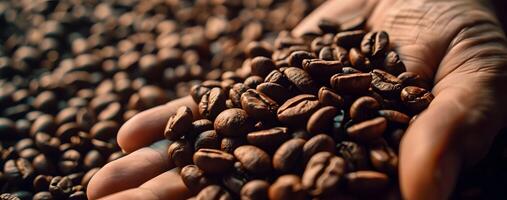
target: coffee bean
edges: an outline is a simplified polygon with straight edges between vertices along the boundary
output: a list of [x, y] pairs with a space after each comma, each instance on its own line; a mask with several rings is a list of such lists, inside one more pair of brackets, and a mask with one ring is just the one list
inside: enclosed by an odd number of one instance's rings
[[164, 135], [167, 139], [172, 140], [176, 140], [184, 136], [192, 127], [192, 123], [193, 119], [192, 110], [185, 106], [179, 107], [175, 114], [170, 117], [168, 121], [164, 131]]
[[271, 171], [271, 158], [266, 152], [261, 149], [251, 145], [245, 145], [241, 146], [234, 150], [234, 155], [236, 158], [248, 172], [258, 175], [262, 175], [267, 173]]
[[384, 132], [387, 126], [387, 121], [385, 118], [381, 117], [376, 117], [376, 118], [359, 123], [351, 126], [352, 127], [347, 128], [347, 132], [350, 137], [354, 140], [362, 142], [366, 142], [371, 141], [380, 137]]
[[303, 168], [301, 161], [303, 154], [303, 147], [306, 141], [305, 140], [296, 138], [297, 139], [292, 139], [287, 141], [281, 145], [273, 155], [273, 168], [278, 171], [283, 172], [297, 172]]
[[90, 133], [93, 138], [105, 141], [115, 138], [116, 135], [118, 130], [119, 130], [119, 126], [117, 122], [113, 121], [101, 121], [97, 123], [91, 128]]
[[288, 59], [289, 65], [293, 67], [303, 68], [303, 60], [308, 59], [312, 59], [316, 58], [315, 55], [309, 52], [303, 51], [296, 51], [292, 53], [291, 53]]
[[54, 197], [59, 198], [66, 198], [71, 194], [72, 190], [72, 184], [70, 180], [66, 177], [55, 176], [51, 181], [49, 187], [49, 191]]
[[44, 191], [36, 193], [33, 197], [33, 200], [49, 200], [54, 199], [53, 195], [50, 192]]
[[236, 195], [239, 195], [242, 187], [248, 182], [252, 179], [251, 178], [247, 171], [244, 167], [240, 162], [235, 162], [234, 164], [234, 168], [231, 170], [226, 175], [222, 177], [222, 184], [232, 193]]
[[418, 113], [427, 108], [431, 102], [434, 98], [434, 97], [431, 93], [426, 90], [425, 89], [413, 86], [409, 86], [402, 89], [400, 96], [402, 101], [404, 105], [408, 107], [410, 111]]
[[283, 71], [284, 74], [287, 78], [300, 92], [308, 94], [317, 94], [318, 90], [318, 88], [316, 84], [308, 73], [302, 69], [295, 67], [289, 67]]
[[379, 172], [371, 171], [357, 171], [346, 174], [347, 186], [347, 190], [355, 194], [370, 195], [377, 194], [382, 191], [386, 188], [389, 182], [389, 177], [385, 174]]
[[342, 157], [346, 160], [347, 166], [348, 164], [347, 169], [349, 169], [349, 171], [353, 171], [362, 170], [368, 169], [369, 165], [369, 158], [367, 157], [367, 153], [366, 149], [362, 146], [354, 142], [350, 141], [343, 141], [336, 145], [337, 153], [337, 155]]
[[333, 139], [329, 136], [324, 134], [319, 134], [314, 136], [305, 143], [303, 147], [303, 160], [306, 162], [314, 155], [320, 152], [327, 152], [334, 153], [335, 151], [335, 143]]
[[170, 159], [169, 160], [174, 163], [177, 167], [183, 167], [192, 163], [192, 157], [193, 149], [190, 143], [184, 140], [177, 140], [170, 144], [168, 148], [168, 154]]
[[336, 34], [333, 40], [336, 45], [344, 48], [348, 49], [359, 46], [363, 37], [366, 33], [362, 30], [357, 30], [355, 31], [346, 31]]
[[264, 78], [259, 76], [249, 76], [246, 80], [245, 78], [244, 85], [245, 85], [249, 88], [251, 89], [255, 89], [258, 85], [264, 82]]
[[251, 60], [251, 74], [255, 76], [266, 77], [272, 70], [276, 69], [275, 63], [270, 59], [266, 57], [260, 56], [258, 57], [256, 57]]
[[229, 98], [235, 107], [241, 107], [241, 95], [250, 88], [247, 87], [247, 86], [242, 83], [237, 83], [233, 85], [229, 92]]
[[66, 175], [76, 172], [81, 166], [81, 155], [78, 151], [71, 149], [64, 151], [58, 163], [58, 167], [59, 171]]
[[52, 160], [48, 159], [48, 157], [43, 154], [39, 154], [33, 159], [32, 164], [33, 167], [36, 172], [40, 174], [55, 174], [57, 171], [56, 167], [53, 163]]
[[41, 93], [34, 99], [33, 103], [33, 107], [39, 110], [47, 112], [54, 112], [56, 110], [58, 101], [56, 96], [53, 92], [49, 91], [45, 91]]
[[321, 87], [319, 90], [318, 95], [319, 103], [323, 106], [333, 106], [339, 108], [341, 108], [342, 107], [344, 103], [344, 99], [329, 88], [325, 87]]
[[181, 170], [180, 174], [183, 182], [187, 187], [189, 190], [195, 193], [202, 190], [203, 189], [207, 186], [211, 184], [211, 181], [205, 176], [204, 172], [195, 165], [188, 165], [184, 167]]
[[[318, 58], [322, 60], [331, 61], [335, 60], [334, 59], [334, 55], [333, 48], [328, 46], [324, 46], [320, 51], [318, 55]], [[304, 64], [303, 65], [304, 67]]]
[[212, 84], [200, 84], [192, 86], [192, 87], [190, 90], [190, 95], [194, 101], [194, 102], [199, 103], [202, 97], [207, 93], [214, 87], [220, 87], [220, 83], [218, 82], [211, 82], [211, 81], [207, 83], [214, 83]]
[[199, 192], [200, 193], [196, 196], [196, 200], [231, 200], [233, 199], [231, 195], [223, 188], [221, 186], [215, 185], [210, 185], [208, 186]]
[[241, 146], [245, 144], [245, 142], [243, 138], [224, 138], [221, 140], [220, 149], [221, 150], [225, 152], [230, 153], [232, 154], [236, 148]]
[[120, 120], [122, 115], [122, 108], [120, 103], [112, 103], [103, 110], [97, 117], [98, 121], [115, 120]]
[[303, 95], [299, 95], [288, 100], [278, 109], [277, 114], [278, 118], [282, 123], [297, 127], [305, 127], [307, 122], [310, 117], [312, 113], [319, 109], [320, 105], [317, 97], [312, 95], [304, 94]]
[[37, 133], [39, 132], [54, 133], [52, 132], [56, 131], [56, 125], [52, 116], [50, 115], [42, 115], [38, 117], [37, 118], [33, 123], [30, 131], [30, 135], [33, 136]]
[[220, 136], [229, 137], [239, 137], [244, 136], [254, 128], [254, 124], [252, 120], [248, 115], [246, 111], [236, 108], [231, 108], [233, 109], [228, 109], [220, 113], [216, 118], [214, 122], [214, 128]]
[[369, 58], [367, 57], [357, 49], [355, 48], [353, 48], [349, 50], [349, 60], [352, 66], [357, 69], [361, 71], [366, 72], [372, 70], [372, 64]]
[[35, 174], [35, 173], [34, 169], [29, 161], [23, 158], [17, 158], [19, 159], [12, 160], [8, 160], [4, 163], [3, 170], [5, 178], [10, 182], [15, 183], [19, 183], [23, 181], [30, 181], [30, 179], [34, 178]]
[[261, 200], [268, 199], [268, 197], [269, 183], [263, 180], [252, 180], [247, 183], [243, 186], [241, 190], [240, 195], [241, 200]]
[[278, 104], [282, 104], [288, 99], [292, 97], [293, 95], [288, 89], [283, 86], [276, 83], [272, 83], [266, 82], [268, 83], [262, 83], [257, 86], [256, 90], [261, 93], [273, 100]]
[[297, 200], [301, 200], [305, 199], [306, 195], [306, 193], [299, 177], [300, 176], [292, 175], [281, 175], [270, 187], [268, 193], [269, 199], [274, 200], [283, 200], [288, 199]]
[[397, 76], [401, 74], [406, 71], [406, 68], [404, 64], [401, 60], [398, 54], [394, 51], [389, 51], [386, 56], [384, 62], [384, 69], [389, 73], [393, 75]]
[[324, 133], [328, 134], [332, 133], [333, 119], [336, 115], [338, 113], [338, 109], [332, 106], [327, 106], [321, 108], [313, 113], [309, 119], [308, 118], [308, 123], [306, 129], [309, 132], [315, 134]]
[[247, 138], [248, 143], [252, 144], [261, 148], [267, 151], [274, 151], [274, 148], [275, 149], [289, 138], [288, 131], [289, 130], [285, 127], [277, 127], [269, 129], [263, 130], [248, 133]]
[[317, 60], [319, 59], [307, 59], [303, 60], [303, 69], [311, 75], [315, 80], [319, 80], [321, 82], [326, 83], [329, 79], [333, 75], [341, 72], [343, 66], [341, 62], [339, 61]]
[[271, 44], [264, 42], [253, 41], [249, 43], [248, 44], [245, 50], [245, 54], [250, 58], [259, 57], [257, 56], [262, 56], [270, 58], [273, 52], [273, 50]]
[[418, 74], [413, 72], [404, 72], [398, 75], [398, 80], [399, 78], [403, 85], [404, 86], [414, 86], [426, 89], [429, 89], [430, 87], [429, 83], [425, 80]]
[[102, 156], [98, 150], [90, 150], [86, 155], [83, 160], [83, 164], [85, 168], [90, 169], [97, 167], [101, 167], [102, 166], [106, 163], [106, 159]]
[[225, 102], [226, 104], [226, 96], [222, 89], [218, 88], [212, 88], [208, 93], [204, 94], [199, 103], [199, 111], [200, 115], [208, 119], [215, 119], [218, 114], [223, 111], [226, 107]]
[[[185, 137], [186, 139], [194, 139], [201, 133], [213, 129], [213, 122], [207, 119], [200, 119], [193, 122], [192, 123], [192, 127], [190, 132]], [[188, 135], [188, 138], [187, 137]]]
[[217, 134], [215, 130], [208, 130], [210, 131], [205, 131], [199, 134], [196, 138], [194, 144], [194, 149], [197, 150], [201, 149], [202, 148], [216, 149], [220, 149], [221, 137]]
[[78, 134], [80, 130], [81, 132], [81, 128], [80, 127], [77, 123], [71, 122], [67, 123], [66, 123], [58, 127], [57, 131], [56, 132], [56, 136], [60, 138], [61, 141], [65, 142], [69, 142], [71, 137], [79, 135]]
[[373, 167], [377, 170], [384, 173], [393, 175], [397, 173], [398, 171], [398, 157], [394, 151], [394, 150], [389, 147], [387, 143], [384, 139], [379, 139], [369, 145], [369, 149], [370, 159], [371, 162]]
[[302, 178], [302, 184], [304, 188], [310, 195], [315, 196], [325, 196], [334, 194], [338, 189], [339, 184], [342, 180], [346, 170], [345, 160], [332, 154], [328, 152], [321, 152], [314, 155], [310, 160], [307, 165]]
[[371, 84], [372, 78], [371, 74], [367, 73], [355, 73], [351, 74], [337, 74], [331, 77], [330, 82], [332, 88], [341, 94], [359, 94], [366, 93]]
[[219, 150], [211, 149], [200, 149], [194, 153], [193, 158], [194, 163], [201, 169], [207, 173], [220, 174], [226, 172], [233, 166], [234, 160], [234, 156], [228, 153]]
[[364, 121], [368, 119], [370, 119], [376, 116], [377, 112], [377, 111], [380, 107], [380, 104], [374, 98], [367, 96], [363, 96], [354, 101], [355, 102], [351, 105], [349, 113], [350, 113], [350, 117], [354, 120], [358, 122]]
[[387, 98], [397, 98], [402, 88], [403, 87], [401, 83], [403, 83], [398, 78], [386, 72], [381, 70], [376, 69], [371, 72], [372, 76], [372, 80], [371, 85], [373, 90], [374, 90], [384, 97]]
[[245, 110], [248, 115], [255, 119], [262, 120], [270, 120], [275, 118], [275, 113], [278, 108], [278, 104], [266, 96], [260, 93], [253, 89], [249, 89], [241, 95], [241, 103], [243, 110]]
[[21, 200], [20, 198], [15, 195], [8, 193], [4, 193], [0, 195], [0, 199], [3, 200]]
[[379, 110], [378, 113], [381, 116], [387, 119], [388, 122], [395, 123], [399, 124], [406, 125], [409, 123], [410, 119], [411, 118], [407, 115], [401, 112], [394, 110]]
[[267, 75], [264, 81], [268, 83], [275, 83], [281, 85], [285, 87], [290, 87], [288, 86], [292, 85], [288, 78], [281, 72], [277, 70], [273, 70]]

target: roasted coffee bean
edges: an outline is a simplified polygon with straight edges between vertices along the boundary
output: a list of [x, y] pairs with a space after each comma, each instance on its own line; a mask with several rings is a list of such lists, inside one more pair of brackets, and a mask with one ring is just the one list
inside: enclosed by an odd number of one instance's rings
[[377, 101], [377, 100], [371, 97], [367, 96], [363, 96], [354, 101], [355, 102], [351, 105], [349, 113], [350, 113], [350, 117], [357, 122], [366, 121], [364, 120], [370, 119], [376, 116], [377, 115], [377, 111], [380, 107], [380, 105]]
[[219, 136], [215, 130], [210, 130], [200, 133], [196, 138], [194, 144], [194, 149], [197, 150], [202, 149], [200, 148], [216, 149], [220, 149], [221, 137]]
[[259, 57], [257, 56], [262, 56], [270, 58], [273, 52], [273, 48], [270, 43], [264, 42], [253, 41], [249, 43], [248, 44], [245, 50], [245, 54], [250, 58]]
[[261, 200], [268, 199], [268, 197], [269, 183], [263, 180], [252, 180], [247, 183], [243, 186], [241, 190], [240, 195], [241, 200]]
[[325, 87], [321, 87], [319, 90], [318, 95], [319, 103], [323, 106], [333, 106], [339, 108], [341, 108], [344, 104], [344, 100], [341, 96], [337, 94], [329, 88]]
[[375, 34], [375, 36], [374, 43], [371, 52], [371, 56], [376, 57], [384, 56], [389, 49], [389, 43], [390, 43], [388, 34], [384, 31], [380, 31]]
[[329, 78], [335, 74], [340, 73], [342, 70], [343, 64], [339, 61], [333, 61], [314, 59], [306, 59], [304, 60], [303, 61], [303, 69], [311, 75], [315, 80], [319, 80], [321, 82], [326, 83], [329, 79]]
[[72, 190], [72, 182], [66, 177], [55, 176], [51, 181], [49, 187], [49, 191], [54, 197], [59, 198], [66, 198], [71, 194]]
[[59, 171], [65, 175], [67, 175], [76, 172], [80, 166], [82, 161], [82, 157], [80, 153], [78, 151], [71, 149], [69, 149], [63, 153], [58, 164]]
[[367, 73], [355, 73], [351, 74], [337, 74], [331, 77], [330, 82], [330, 84], [334, 90], [335, 90], [341, 94], [363, 94], [367, 92], [372, 80], [372, 78], [371, 74]]
[[246, 79], [245, 78], [244, 85], [251, 89], [255, 89], [258, 85], [264, 82], [264, 78], [259, 76], [251, 76]]
[[336, 45], [344, 48], [348, 49], [359, 46], [363, 37], [366, 33], [362, 30], [357, 30], [355, 31], [346, 31], [336, 34], [333, 40]]
[[323, 48], [327, 46], [331, 46], [333, 42], [333, 34], [325, 34], [327, 35], [315, 37], [312, 41], [310, 45], [310, 47], [311, 51], [317, 55], [318, 55]]
[[402, 89], [400, 96], [402, 101], [404, 105], [410, 109], [410, 111], [417, 113], [420, 112], [428, 107], [431, 102], [434, 98], [434, 97], [431, 93], [426, 90], [425, 89], [413, 86], [409, 86]]
[[40, 154], [36, 156], [32, 162], [32, 165], [36, 172], [40, 174], [55, 174], [57, 171], [55, 164], [53, 164], [52, 160], [48, 159], [48, 157], [43, 154]]
[[310, 195], [315, 196], [323, 196], [332, 195], [337, 192], [340, 181], [341, 182], [346, 171], [346, 167], [345, 160], [339, 157], [335, 156], [331, 153], [327, 152], [321, 152], [316, 154], [310, 159], [302, 176], [302, 184], [304, 188]]
[[[326, 46], [322, 48], [319, 53], [318, 56], [319, 59], [329, 61], [333, 61], [334, 59], [334, 55], [333, 48], [328, 46]], [[304, 67], [304, 64], [303, 65]]]
[[387, 143], [384, 139], [380, 139], [376, 141], [371, 143], [368, 147], [369, 147], [370, 160], [371, 162], [373, 167], [377, 170], [384, 173], [394, 175], [397, 173], [398, 169], [398, 157], [394, 151], [394, 150], [389, 147]]
[[209, 185], [199, 192], [197, 196], [196, 195], [196, 200], [231, 200], [233, 199], [231, 195], [225, 189], [218, 185]]
[[308, 73], [302, 69], [295, 67], [290, 67], [282, 71], [287, 78], [300, 92], [308, 94], [317, 94], [318, 90], [318, 88], [316, 84]]
[[250, 88], [247, 87], [247, 86], [242, 83], [237, 83], [233, 85], [229, 92], [229, 98], [235, 107], [241, 107], [241, 95]]
[[381, 116], [387, 119], [388, 122], [404, 125], [408, 125], [408, 124], [410, 121], [410, 117], [407, 115], [401, 112], [394, 110], [379, 110], [378, 113]]
[[52, 113], [53, 112], [56, 110], [57, 106], [58, 100], [56, 96], [53, 92], [49, 91], [45, 91], [41, 93], [34, 99], [32, 106], [33, 104], [33, 107], [39, 110]]
[[243, 110], [245, 110], [248, 115], [255, 119], [261, 120], [265, 120], [269, 121], [270, 120], [275, 119], [276, 110], [278, 109], [278, 104], [274, 101], [266, 96], [260, 93], [253, 89], [249, 89], [241, 95], [241, 103]]
[[267, 173], [271, 171], [271, 158], [266, 152], [261, 149], [251, 145], [245, 145], [239, 147], [234, 150], [234, 155], [236, 158], [248, 172], [258, 175], [262, 175]]
[[288, 59], [289, 65], [293, 67], [303, 68], [303, 60], [308, 59], [312, 59], [316, 58], [315, 55], [309, 52], [303, 51], [296, 51], [292, 53], [291, 53]]
[[87, 172], [86, 172], [81, 180], [81, 185], [86, 188], [92, 177], [98, 172], [100, 168], [95, 168], [91, 169]]
[[302, 165], [301, 161], [303, 154], [303, 147], [306, 141], [302, 139], [296, 138], [287, 141], [281, 145], [273, 155], [273, 168], [278, 171], [283, 172], [297, 172], [302, 170]]
[[194, 153], [193, 158], [194, 163], [201, 169], [207, 173], [220, 174], [226, 172], [233, 166], [234, 162], [234, 156], [228, 153], [219, 150], [211, 149], [200, 149]]
[[276, 83], [265, 82], [267, 83], [262, 83], [257, 86], [256, 90], [261, 93], [273, 100], [279, 104], [283, 104], [285, 101], [293, 96], [291, 92], [286, 88], [283, 86]]
[[379, 172], [371, 171], [357, 171], [346, 174], [347, 186], [347, 190], [355, 194], [367, 195], [371, 195], [380, 193], [381, 191], [385, 190], [389, 182], [389, 177], [385, 174]]
[[90, 150], [86, 155], [83, 160], [83, 164], [86, 169], [90, 169], [103, 166], [106, 162], [106, 160], [101, 153], [97, 150]]
[[192, 87], [190, 90], [190, 95], [194, 101], [194, 102], [199, 103], [202, 97], [212, 89], [212, 88], [217, 87], [219, 88], [221, 83], [212, 81], [214, 82], [209, 81], [208, 83], [214, 83], [212, 84], [200, 84], [192, 86]]
[[93, 125], [93, 126], [90, 131], [91, 136], [96, 139], [100, 140], [107, 141], [116, 137], [117, 132], [119, 129], [119, 125], [117, 122], [113, 121], [101, 121]]
[[67, 107], [59, 112], [56, 116], [55, 119], [56, 124], [60, 125], [66, 123], [70, 122], [74, 122], [76, 119], [77, 114], [79, 109], [75, 107]]
[[255, 76], [266, 77], [271, 71], [276, 69], [276, 65], [275, 65], [274, 61], [269, 58], [261, 56], [257, 57], [256, 57], [251, 60], [251, 74]]
[[69, 142], [71, 137], [79, 135], [78, 134], [80, 130], [81, 132], [81, 130], [80, 126], [76, 123], [72, 122], [68, 122], [70, 123], [66, 123], [58, 127], [58, 128], [56, 131], [56, 137], [61, 138], [59, 139], [63, 142]]
[[[185, 137], [185, 139], [195, 139], [200, 133], [210, 130], [213, 130], [213, 122], [207, 119], [198, 119], [200, 120], [193, 121], [191, 130]], [[187, 137], [188, 135], [188, 138]]]
[[282, 175], [271, 185], [268, 191], [268, 193], [269, 199], [274, 200], [284, 200], [288, 199], [295, 200], [301, 200], [305, 199], [306, 195], [306, 193], [302, 184], [301, 181], [300, 177], [295, 175]]
[[267, 151], [272, 151], [275, 149], [289, 138], [288, 131], [289, 130], [285, 127], [277, 127], [269, 129], [263, 130], [248, 133], [247, 138], [248, 143], [259, 147]]
[[168, 121], [164, 131], [164, 135], [167, 139], [172, 140], [176, 140], [184, 136], [192, 127], [192, 123], [193, 119], [192, 110], [185, 106], [179, 107], [175, 114], [170, 117]]
[[247, 112], [241, 109], [235, 108], [225, 110], [219, 114], [216, 118], [214, 122], [214, 128], [219, 135], [226, 137], [240, 137], [244, 136], [254, 128], [254, 123], [250, 117], [248, 116]]
[[52, 178], [53, 178], [52, 176], [42, 175], [37, 175], [33, 181], [33, 186], [36, 192], [37, 191], [47, 191], [49, 189], [49, 185]]
[[383, 134], [387, 127], [387, 120], [383, 117], [376, 117], [376, 118], [369, 120], [353, 125], [346, 129], [348, 134], [353, 140], [361, 142], [368, 142], [378, 138]]
[[13, 194], [8, 193], [4, 193], [0, 195], [0, 199], [3, 200], [22, 200], [19, 197]]
[[206, 118], [211, 120], [216, 118], [216, 116], [226, 108], [226, 94], [219, 88], [212, 88], [209, 92], [203, 95], [200, 102], [198, 106], [200, 115]]
[[246, 143], [243, 138], [224, 138], [221, 140], [220, 149], [221, 150], [232, 154], [236, 148], [241, 146], [245, 144]]
[[278, 118], [282, 123], [297, 127], [305, 127], [308, 120], [312, 114], [314, 112], [320, 108], [320, 105], [317, 97], [312, 95], [305, 94], [299, 95], [288, 100], [278, 109], [277, 114]]
[[234, 194], [239, 195], [242, 187], [248, 182], [252, 179], [251, 178], [247, 171], [242, 165], [239, 161], [234, 163], [234, 168], [227, 173], [226, 175], [222, 177], [222, 183], [228, 190], [229, 191]]
[[315, 134], [324, 133], [328, 134], [332, 133], [333, 123], [333, 118], [335, 117], [339, 110], [336, 108], [332, 106], [327, 106], [321, 108], [313, 113], [309, 119], [307, 125], [306, 130], [311, 133]]
[[361, 71], [366, 72], [372, 70], [372, 64], [369, 58], [367, 57], [363, 54], [357, 49], [355, 48], [353, 48], [349, 50], [349, 60], [352, 66], [357, 69]]
[[335, 151], [335, 143], [333, 139], [329, 136], [325, 134], [319, 134], [314, 136], [305, 143], [303, 147], [303, 160], [306, 162], [314, 155], [320, 152], [327, 152], [334, 153]]
[[397, 76], [401, 74], [406, 71], [406, 68], [404, 64], [401, 60], [398, 54], [394, 51], [389, 51], [386, 56], [384, 62], [384, 69], [389, 73], [393, 75]]
[[77, 191], [75, 192], [68, 196], [70, 197], [67, 199], [72, 200], [85, 200], [87, 199], [86, 194], [84, 191]]
[[188, 165], [184, 167], [181, 170], [180, 174], [183, 182], [187, 187], [189, 190], [195, 193], [202, 190], [202, 189], [211, 184], [211, 181], [205, 176], [204, 172], [195, 165]]
[[371, 72], [372, 76], [372, 80], [371, 85], [373, 90], [374, 90], [384, 97], [387, 98], [397, 98], [402, 88], [403, 87], [401, 83], [403, 83], [398, 78], [386, 72], [381, 70], [376, 69]]
[[341, 141], [343, 142], [337, 144], [336, 147], [337, 151], [337, 155], [343, 157], [346, 161], [348, 170], [351, 171], [363, 170], [368, 169], [369, 165], [369, 159], [367, 153], [368, 153], [364, 147], [354, 142], [350, 141]]
[[422, 78], [419, 74], [412, 72], [404, 72], [400, 74], [399, 73], [398, 78], [402, 83], [403, 86], [414, 86], [426, 89], [428, 90], [430, 88], [429, 83]]
[[185, 140], [177, 140], [170, 144], [168, 150], [169, 160], [173, 162], [177, 167], [182, 167], [188, 165], [192, 163], [192, 157], [193, 149], [191, 144]]
[[35, 174], [35, 170], [34, 169], [29, 161], [23, 158], [17, 158], [19, 159], [12, 160], [8, 160], [4, 163], [3, 170], [4, 175], [7, 180], [14, 183], [18, 183], [22, 181], [30, 181], [30, 179], [34, 178]]
[[33, 200], [49, 200], [54, 199], [53, 195], [50, 192], [44, 191], [36, 193], [33, 197]]
[[122, 109], [121, 104], [116, 102], [109, 105], [105, 108], [100, 113], [97, 117], [98, 120], [100, 121], [113, 120], [117, 120], [117, 121], [121, 119], [122, 113], [123, 112]]
[[33, 136], [37, 133], [39, 132], [54, 133], [55, 130], [56, 132], [56, 128], [57, 128], [53, 118], [51, 115], [42, 115], [38, 117], [37, 118], [33, 123], [30, 131], [30, 135]]
[[268, 83], [275, 83], [281, 85], [285, 87], [289, 87], [291, 84], [291, 83], [287, 77], [281, 72], [277, 70], [273, 70], [267, 75], [264, 81]]

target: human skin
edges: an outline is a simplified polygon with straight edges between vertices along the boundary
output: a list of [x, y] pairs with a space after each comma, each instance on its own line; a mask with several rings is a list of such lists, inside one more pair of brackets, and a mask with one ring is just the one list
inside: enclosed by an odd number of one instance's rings
[[[507, 121], [507, 68], [507, 40], [493, 12], [487, 8], [487, 1], [471, 0], [333, 0], [325, 3], [306, 18], [292, 31], [293, 35], [300, 36], [306, 32], [316, 30], [318, 21], [323, 18], [340, 22], [358, 15], [368, 17], [367, 30], [386, 30], [390, 35], [391, 47], [399, 53], [408, 70], [419, 74], [434, 84], [432, 91], [435, 98], [428, 108], [410, 125], [401, 143], [399, 173], [401, 191], [405, 199], [447, 199], [454, 188], [459, 171], [476, 163], [486, 154], [495, 136]], [[87, 192], [90, 199], [108, 196], [104, 199], [133, 199], [142, 195], [147, 199], [184, 199], [190, 195], [179, 178], [177, 170], [169, 171], [172, 167], [169, 163], [166, 151], [167, 145], [148, 146], [152, 143], [163, 138], [162, 132], [167, 119], [182, 105], [190, 106], [195, 110], [196, 105], [189, 96], [141, 113], [124, 124], [118, 133], [118, 142], [122, 149], [130, 154], [103, 167], [91, 181]]]

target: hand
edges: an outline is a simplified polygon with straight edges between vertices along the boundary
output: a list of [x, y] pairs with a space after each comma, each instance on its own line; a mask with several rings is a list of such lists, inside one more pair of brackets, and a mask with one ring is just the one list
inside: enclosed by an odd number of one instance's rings
[[[327, 2], [304, 20], [292, 33], [296, 36], [315, 29], [319, 20], [323, 18], [340, 22], [354, 16], [361, 15], [369, 18], [367, 25], [368, 30], [386, 30], [390, 35], [391, 45], [400, 55], [408, 70], [415, 72], [434, 82], [433, 92], [436, 97], [427, 110], [423, 112], [409, 128], [402, 142], [400, 152], [400, 182], [403, 195], [407, 199], [446, 199], [452, 191], [457, 177], [461, 168], [475, 163], [486, 153], [493, 139], [506, 120], [507, 106], [502, 103], [507, 101], [507, 94], [504, 87], [507, 83], [507, 41], [492, 12], [474, 0], [449, 0], [445, 1], [415, 0], [333, 0]], [[189, 194], [175, 170], [167, 171], [172, 168], [167, 159], [166, 145], [144, 147], [162, 138], [162, 133], [167, 119], [181, 105], [196, 107], [191, 98], [187, 97], [144, 112], [129, 120], [119, 131], [118, 142], [124, 151], [132, 153], [103, 167], [90, 182], [88, 192], [89, 198], [93, 199], [110, 195], [106, 199], [131, 199], [143, 197], [149, 199], [185, 199]]]

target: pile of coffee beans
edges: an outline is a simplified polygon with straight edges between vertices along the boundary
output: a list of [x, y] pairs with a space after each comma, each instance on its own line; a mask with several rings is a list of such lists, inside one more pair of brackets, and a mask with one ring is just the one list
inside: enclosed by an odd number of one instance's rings
[[243, 64], [251, 69], [246, 79], [234, 73], [220, 81], [208, 80], [192, 88], [191, 95], [198, 106], [199, 116], [194, 116], [190, 108], [183, 106], [168, 120], [164, 134], [171, 142], [167, 153], [176, 166], [181, 167], [181, 178], [197, 199], [270, 199], [274, 200], [293, 199], [331, 199], [351, 197], [392, 198], [399, 196], [397, 181], [399, 143], [407, 127], [414, 118], [429, 105], [433, 99], [428, 83], [415, 73], [407, 72], [397, 53], [389, 48], [389, 36], [385, 31], [365, 32], [362, 28], [365, 19], [355, 19], [350, 22], [340, 25], [325, 21], [320, 24], [321, 34], [308, 34], [301, 38], [295, 38], [284, 32], [280, 33], [273, 43], [265, 42], [251, 42], [246, 50], [248, 57]]
[[241, 63], [247, 56], [242, 50], [253, 41], [274, 39], [278, 32], [291, 29], [312, 10], [321, 4], [323, 0], [244, 1], [226, 0], [171, 1], [109, 0], [55, 0], [29, 1], [9, 0], [0, 2], [0, 189], [1, 199], [86, 199], [85, 191], [90, 178], [105, 164], [123, 156], [116, 142], [116, 135], [120, 126], [138, 112], [189, 94], [190, 87], [205, 80], [216, 80], [232, 75], [224, 71], [243, 71]]

